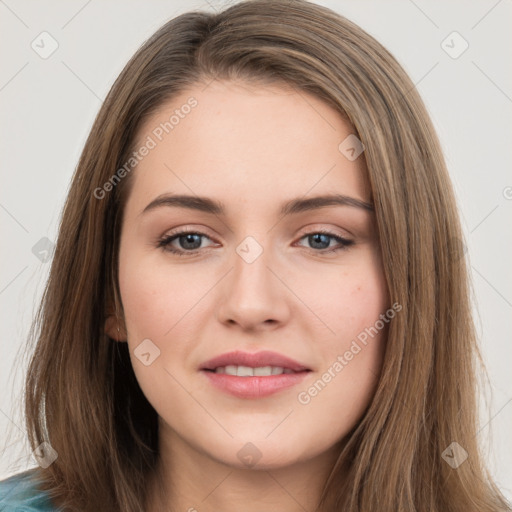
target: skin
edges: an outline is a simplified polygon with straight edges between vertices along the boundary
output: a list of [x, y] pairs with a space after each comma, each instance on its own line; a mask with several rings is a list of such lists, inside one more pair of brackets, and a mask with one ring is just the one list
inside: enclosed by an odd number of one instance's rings
[[[160, 474], [165, 484], [168, 510], [213, 511], [314, 510], [326, 478], [349, 431], [359, 422], [374, 394], [385, 348], [386, 328], [380, 330], [308, 404], [299, 403], [298, 394], [308, 390], [366, 328], [373, 325], [389, 306], [373, 212], [350, 206], [331, 206], [282, 217], [277, 212], [284, 201], [336, 192], [371, 203], [363, 155], [351, 162], [337, 148], [353, 130], [334, 109], [315, 97], [286, 87], [215, 81], [208, 86], [197, 84], [166, 104], [141, 127], [137, 143], [142, 144], [154, 129], [192, 96], [199, 102], [137, 166], [130, 178], [134, 180], [124, 211], [119, 258], [119, 280], [125, 320], [118, 334], [115, 317], [108, 317], [106, 329], [110, 337], [129, 344], [133, 368], [142, 390], [160, 417]], [[239, 399], [214, 388], [197, 367], [214, 356], [237, 349], [248, 351], [272, 350], [292, 358], [313, 369], [299, 385], [260, 399]], [[164, 193], [206, 196], [223, 202], [227, 213], [219, 216], [189, 209], [163, 206], [141, 213], [152, 200]], [[186, 228], [206, 234], [191, 241], [175, 238], [172, 247], [196, 254], [179, 257], [157, 246], [159, 238]], [[263, 253], [249, 265], [235, 250], [250, 235], [263, 247]], [[160, 355], [147, 367], [134, 355], [135, 348], [147, 338], [160, 350]], [[348, 249], [325, 253], [340, 245], [332, 236], [315, 241], [309, 236], [324, 229], [355, 242]], [[257, 465], [249, 467], [236, 455], [249, 441], [259, 450]], [[155, 490], [147, 510], [158, 510]]]

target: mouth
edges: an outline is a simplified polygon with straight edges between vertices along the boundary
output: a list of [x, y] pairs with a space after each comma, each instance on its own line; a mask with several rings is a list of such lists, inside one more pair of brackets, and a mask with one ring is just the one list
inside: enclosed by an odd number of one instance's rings
[[237, 376], [254, 376], [249, 372], [256, 370], [259, 372], [266, 372], [261, 375], [277, 375], [283, 373], [300, 372], [310, 370], [307, 366], [279, 353], [270, 351], [262, 351], [255, 353], [240, 351], [227, 352], [209, 360], [200, 365], [199, 369], [232, 375], [235, 367]]
[[294, 386], [304, 379], [312, 370], [300, 363], [278, 353], [266, 351], [253, 354], [239, 351], [220, 355], [204, 363], [199, 369], [201, 373], [205, 375], [213, 386], [219, 390], [240, 398], [262, 398]]
[[[223, 374], [241, 377], [266, 377], [274, 375], [301, 373], [293, 371], [289, 368], [285, 368], [277, 366], [268, 366], [252, 367], [240, 365], [229, 365], [225, 366], [220, 366], [213, 369], [203, 369], [206, 371], [218, 374]], [[310, 371], [309, 369], [304, 371]]]

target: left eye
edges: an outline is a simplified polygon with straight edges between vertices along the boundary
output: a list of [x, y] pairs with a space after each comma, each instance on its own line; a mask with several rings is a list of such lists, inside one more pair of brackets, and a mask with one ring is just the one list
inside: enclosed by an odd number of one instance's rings
[[[353, 241], [325, 231], [320, 231], [318, 232], [314, 232], [307, 234], [300, 239], [307, 238], [309, 242], [314, 246], [318, 244], [323, 245], [321, 244], [327, 243], [327, 247], [319, 247], [325, 251], [322, 252], [335, 252], [339, 250], [345, 250], [355, 242]], [[339, 245], [329, 250], [325, 250], [329, 247], [331, 240], [335, 240]], [[318, 246], [313, 248], [319, 248]]]
[[[211, 240], [207, 235], [199, 232], [193, 232], [183, 231], [175, 234], [166, 235], [158, 241], [157, 247], [161, 248], [166, 251], [182, 256], [187, 254], [190, 255], [195, 254], [201, 247], [201, 238], [207, 238]], [[354, 244], [354, 240], [349, 240], [329, 232], [323, 231], [317, 231], [306, 234], [299, 239], [301, 240], [306, 239], [313, 245], [312, 249], [320, 249], [313, 252], [328, 253], [335, 252], [341, 250], [345, 250], [350, 246]], [[329, 249], [330, 243], [333, 240], [337, 241], [339, 246]], [[172, 245], [174, 241], [177, 241], [181, 247], [176, 247]], [[326, 245], [326, 247], [318, 247], [318, 245]]]

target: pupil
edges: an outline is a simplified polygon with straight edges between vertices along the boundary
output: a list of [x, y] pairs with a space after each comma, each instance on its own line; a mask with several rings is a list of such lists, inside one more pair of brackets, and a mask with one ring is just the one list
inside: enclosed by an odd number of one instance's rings
[[[325, 234], [315, 234], [310, 236], [310, 239], [313, 239], [313, 241], [312, 245], [315, 246], [313, 245], [319, 241], [317, 240], [321, 237], [324, 237], [324, 242], [326, 242], [326, 247], [319, 247], [321, 248], [325, 248], [329, 246], [329, 240], [328, 238], [329, 236]], [[320, 241], [319, 243], [321, 244], [322, 242]]]
[[[199, 235], [195, 234], [188, 234], [181, 237], [179, 238], [181, 239], [185, 239], [185, 243], [183, 245], [184, 248], [193, 249], [199, 248], [197, 247], [192, 247], [188, 246], [189, 243], [193, 245], [194, 245], [193, 237], [194, 238], [195, 237], [199, 238]], [[200, 239], [199, 241], [199, 247], [200, 245]]]

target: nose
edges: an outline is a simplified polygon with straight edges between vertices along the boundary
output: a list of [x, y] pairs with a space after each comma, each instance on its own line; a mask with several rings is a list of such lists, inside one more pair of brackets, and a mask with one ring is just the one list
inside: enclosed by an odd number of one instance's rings
[[236, 325], [245, 330], [274, 329], [285, 323], [288, 319], [290, 314], [289, 300], [291, 300], [292, 295], [283, 283], [284, 279], [280, 275], [275, 263], [270, 262], [270, 252], [264, 251], [252, 261], [251, 257], [247, 258], [243, 252], [233, 254], [232, 269], [223, 281], [225, 283], [221, 286], [217, 312], [217, 319], [227, 325]]

